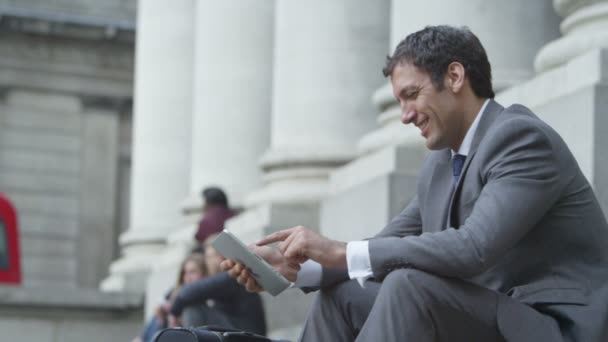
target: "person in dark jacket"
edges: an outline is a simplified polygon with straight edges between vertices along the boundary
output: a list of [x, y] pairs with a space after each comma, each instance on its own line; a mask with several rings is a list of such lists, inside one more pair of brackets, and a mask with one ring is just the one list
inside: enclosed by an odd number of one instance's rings
[[237, 214], [229, 206], [228, 198], [227, 197], [223, 190], [217, 187], [208, 187], [203, 190], [202, 195], [204, 201], [203, 210], [203, 216], [199, 223], [198, 229], [195, 235], [195, 239], [200, 243], [206, 240], [211, 235], [222, 231], [224, 226], [225, 221]]
[[[183, 262], [181, 266], [176, 285], [166, 296], [165, 301], [159, 305], [155, 307], [154, 314], [147, 322], [142, 332], [131, 342], [151, 342], [158, 331], [166, 328], [168, 324], [169, 312], [172, 302], [182, 286], [189, 284], [203, 278], [208, 274], [207, 267], [207, 259], [202, 253], [191, 253]], [[215, 268], [213, 273], [217, 273], [217, 268]]]
[[[266, 335], [266, 326], [264, 310], [261, 298], [258, 294], [249, 292], [226, 273], [220, 271], [219, 265], [223, 258], [218, 252], [207, 243], [205, 243], [205, 255], [209, 276], [202, 279], [183, 286], [175, 296], [170, 309], [170, 326], [182, 325], [186, 327], [208, 325], [218, 325], [224, 327], [233, 328], [262, 335]], [[213, 240], [216, 235], [211, 235], [205, 242]]]

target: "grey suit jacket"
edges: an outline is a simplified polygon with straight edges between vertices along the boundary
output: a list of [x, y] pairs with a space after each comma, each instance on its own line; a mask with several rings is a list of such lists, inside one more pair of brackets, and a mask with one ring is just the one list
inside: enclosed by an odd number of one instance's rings
[[[410, 204], [376, 236], [369, 240], [369, 250], [374, 278], [381, 279], [394, 269], [411, 267], [442, 276], [461, 278], [500, 292], [555, 318], [560, 326], [565, 341], [608, 341], [608, 225], [592, 190], [567, 146], [556, 132], [523, 106], [515, 105], [506, 109], [491, 99], [481, 119], [455, 191], [453, 191], [452, 163], [449, 149], [430, 152], [422, 167], [418, 181], [417, 194]], [[498, 323], [502, 334], [510, 341], [526, 341], [540, 338], [555, 341], [556, 336], [546, 336], [535, 330], [534, 322], [521, 326], [521, 319], [512, 320], [520, 314], [507, 300], [499, 304]], [[330, 278], [331, 272], [327, 272], [323, 284]]]

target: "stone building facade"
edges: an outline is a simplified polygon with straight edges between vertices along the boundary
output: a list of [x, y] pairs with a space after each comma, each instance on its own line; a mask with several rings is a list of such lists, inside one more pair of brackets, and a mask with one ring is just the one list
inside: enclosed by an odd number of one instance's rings
[[[606, 145], [606, 90], [608, 1], [573, 0], [511, 1], [464, 0], [448, 1], [432, 0], [418, 3], [402, 0], [363, 1], [359, 0], [205, 1], [180, 0], [171, 9], [156, 1], [140, 1], [135, 101], [132, 215], [128, 232], [121, 239], [123, 257], [114, 263], [103, 288], [117, 290], [133, 287], [147, 290], [148, 306], [168, 284], [166, 280], [191, 243], [196, 216], [186, 214], [201, 204], [197, 199], [200, 188], [212, 184], [224, 187], [244, 212], [227, 223], [227, 227], [247, 241], [253, 241], [273, 231], [298, 224], [306, 225], [334, 238], [353, 240], [375, 233], [404, 206], [414, 193], [416, 175], [424, 153], [423, 143], [415, 129], [399, 124], [399, 110], [380, 71], [387, 53], [409, 33], [433, 23], [469, 26], [481, 39], [492, 62], [497, 99], [506, 105], [516, 102], [528, 105], [562, 134], [598, 193], [604, 209], [608, 209], [607, 182], [604, 178], [608, 162], [602, 151]], [[296, 292], [266, 299], [269, 324], [275, 336], [295, 337], [311, 299]], [[179, 16], [179, 25], [159, 27], [145, 22], [173, 21]], [[171, 116], [164, 107], [178, 98], [190, 100], [173, 106]], [[155, 195], [151, 197], [147, 186], [154, 183]], [[160, 57], [165, 61], [159, 71]]]
[[128, 220], [128, 197], [131, 151], [130, 147], [132, 107], [136, 0], [85, 1], [67, 0], [48, 1], [26, 0], [1, 0], [0, 5], [0, 188], [16, 205], [20, 229], [22, 282], [20, 287], [0, 286], [0, 328], [3, 341], [105, 341], [131, 338], [141, 323], [142, 295], [129, 293], [108, 294], [98, 289], [99, 282], [107, 275], [109, 263], [119, 255], [117, 240]]
[[[32, 200], [30, 190], [15, 190], [18, 207], [61, 212], [73, 219], [71, 239], [57, 239], [70, 251], [60, 264], [64, 273], [56, 287], [80, 288], [97, 285], [112, 298], [126, 298], [137, 293], [146, 295], [146, 313], [172, 283], [178, 266], [190, 247], [200, 212], [200, 189], [211, 184], [226, 188], [232, 203], [244, 211], [226, 224], [237, 235], [250, 242], [276, 230], [303, 223], [331, 237], [348, 241], [372, 235], [407, 204], [414, 192], [416, 176], [426, 150], [416, 129], [399, 123], [399, 109], [381, 72], [385, 57], [406, 34], [432, 24], [466, 25], [481, 38], [492, 64], [498, 102], [526, 104], [559, 131], [569, 145], [608, 213], [608, 159], [603, 151], [608, 145], [608, 0], [466, 0], [413, 2], [404, 0], [277, 0], [176, 0], [170, 3], [154, 0], [104, 2], [104, 6], [81, 0], [88, 7], [110, 12], [122, 25], [89, 24], [105, 36], [89, 47], [89, 33], [77, 39], [90, 69], [75, 62], [49, 67], [51, 75], [30, 86], [31, 78], [15, 76], [26, 59], [5, 60], [18, 50], [1, 39], [0, 70], [2, 121], [0, 128], [0, 184], [9, 187], [26, 174], [12, 175], [4, 165], [41, 163], [46, 168], [79, 175], [77, 185], [50, 184], [47, 193], [61, 193], [63, 201]], [[264, 296], [271, 335], [295, 339], [312, 298], [295, 291], [275, 297]], [[38, 160], [31, 156], [5, 160], [18, 140], [48, 148], [59, 145], [65, 159]], [[89, 69], [100, 71], [94, 83], [58, 79], [57, 73], [75, 74]], [[31, 44], [21, 28], [1, 32], [16, 46]], [[53, 131], [52, 140], [32, 139], [12, 127], [29, 127], [27, 132]], [[22, 228], [53, 232], [51, 221], [33, 221]], [[50, 29], [48, 33], [26, 34], [50, 41], [66, 29]], [[137, 36], [132, 64], [133, 45], [122, 41], [136, 30]], [[58, 53], [38, 56], [43, 64], [62, 56]], [[27, 179], [20, 182], [35, 189], [48, 189]], [[30, 109], [30, 103], [45, 103], [43, 112]], [[107, 267], [110, 256], [118, 256], [103, 272], [97, 266]], [[38, 258], [34, 252], [25, 248], [27, 258]], [[133, 105], [132, 136], [130, 129], [131, 96]], [[109, 252], [118, 240], [120, 253]], [[57, 116], [47, 122], [33, 117]], [[121, 154], [122, 149], [132, 151], [128, 158]], [[121, 160], [131, 163], [121, 169]], [[33, 233], [31, 239], [46, 239]], [[64, 58], [82, 56], [74, 52]], [[118, 199], [110, 207], [108, 198]], [[87, 153], [87, 148], [104, 150]], [[103, 59], [108, 53], [117, 58]]]

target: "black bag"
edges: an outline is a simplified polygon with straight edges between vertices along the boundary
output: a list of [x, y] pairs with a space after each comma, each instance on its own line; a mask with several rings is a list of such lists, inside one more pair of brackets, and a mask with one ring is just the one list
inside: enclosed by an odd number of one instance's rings
[[272, 340], [266, 337], [247, 332], [215, 326], [202, 326], [204, 327], [192, 328], [169, 328], [158, 332], [153, 341], [156, 342], [290, 342], [285, 340]]

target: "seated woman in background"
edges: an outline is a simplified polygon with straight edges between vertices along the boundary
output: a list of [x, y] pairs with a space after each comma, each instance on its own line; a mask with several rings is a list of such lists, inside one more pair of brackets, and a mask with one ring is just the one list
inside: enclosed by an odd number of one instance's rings
[[207, 271], [205, 257], [202, 253], [197, 253], [195, 252], [187, 257], [182, 264], [178, 278], [176, 287], [166, 296], [166, 300], [155, 308], [155, 315], [149, 320], [140, 336], [136, 337], [132, 342], [151, 342], [156, 333], [168, 326], [169, 310], [173, 301], [181, 288], [186, 285], [197, 281], [204, 278], [207, 274]]
[[266, 335], [266, 325], [264, 311], [260, 296], [256, 293], [249, 293], [225, 272], [221, 272], [219, 265], [224, 258], [209, 244], [217, 235], [215, 234], [208, 237], [204, 243], [206, 268], [208, 272], [208, 276], [184, 286], [178, 291], [170, 307], [169, 326], [176, 326], [181, 325], [187, 327], [191, 326], [216, 325], [247, 331], [262, 335]]

